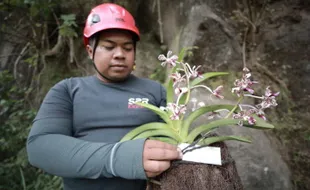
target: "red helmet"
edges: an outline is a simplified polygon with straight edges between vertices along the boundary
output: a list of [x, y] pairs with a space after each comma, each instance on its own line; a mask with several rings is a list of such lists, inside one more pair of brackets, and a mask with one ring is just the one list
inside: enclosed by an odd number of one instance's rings
[[140, 37], [140, 35], [139, 31], [135, 24], [135, 21], [132, 15], [124, 8], [118, 5], [110, 3], [104, 3], [93, 8], [87, 18], [87, 20], [84, 29], [84, 42], [85, 46], [87, 46], [89, 42], [88, 42], [90, 37], [94, 34], [100, 31], [108, 29], [121, 29], [128, 30], [132, 32], [136, 35], [138, 41]]

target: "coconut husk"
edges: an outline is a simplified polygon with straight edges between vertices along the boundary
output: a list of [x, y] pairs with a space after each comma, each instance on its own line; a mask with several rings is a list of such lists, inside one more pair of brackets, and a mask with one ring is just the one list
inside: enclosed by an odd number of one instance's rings
[[222, 165], [220, 166], [197, 163], [180, 161], [173, 161], [170, 168], [159, 176], [150, 180], [148, 184], [147, 190], [243, 190], [243, 187], [235, 165], [235, 163], [231, 156], [225, 143], [220, 141], [219, 143], [215, 143], [209, 146], [221, 147]]

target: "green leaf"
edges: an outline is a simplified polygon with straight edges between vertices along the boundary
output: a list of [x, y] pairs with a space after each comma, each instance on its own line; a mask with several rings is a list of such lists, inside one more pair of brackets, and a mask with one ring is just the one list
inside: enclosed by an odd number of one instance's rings
[[[202, 125], [192, 130], [186, 139], [187, 139], [186, 142], [193, 142], [199, 134], [208, 132], [219, 127], [227, 126], [232, 125], [238, 125], [238, 124], [240, 120], [238, 119], [218, 119], [220, 120], [216, 120], [204, 125]], [[274, 127], [273, 125], [266, 122], [262, 119], [255, 115], [253, 116], [256, 120], [256, 124], [252, 125], [245, 121], [243, 123], [243, 127], [245, 127], [257, 129], [273, 129]]]
[[168, 113], [155, 106], [151, 104], [142, 103], [140, 102], [136, 102], [135, 104], [139, 105], [151, 110], [152, 111], [161, 117], [168, 125], [172, 126], [171, 120], [170, 119]]
[[253, 115], [253, 117], [254, 117], [256, 121], [255, 125], [251, 125], [247, 122], [244, 122], [243, 125], [245, 127], [253, 128], [258, 129], [272, 129], [275, 127], [272, 124], [268, 123], [264, 120], [256, 115]]
[[240, 120], [232, 119], [218, 119], [220, 120], [211, 121], [210, 123], [203, 125], [200, 126], [192, 130], [189, 134], [187, 138], [186, 142], [191, 143], [196, 139], [196, 137], [202, 133], [206, 133], [210, 131], [219, 127], [233, 125], [237, 125], [239, 121]]
[[209, 137], [203, 140], [199, 143], [197, 144], [202, 145], [209, 145], [216, 142], [220, 142], [228, 140], [234, 140], [242, 142], [251, 143], [250, 139], [244, 137], [234, 136], [220, 136], [216, 137]]
[[224, 72], [210, 72], [206, 73], [202, 75], [203, 77], [204, 78], [199, 78], [199, 77], [190, 82], [190, 86], [192, 87], [199, 84], [200, 83], [206, 80], [214, 77], [221, 76], [229, 74], [230, 73]]
[[187, 51], [191, 48], [187, 47], [189, 48], [184, 47], [184, 49], [183, 47], [178, 56], [178, 62], [183, 62], [184, 60], [184, 56], [185, 58]]
[[197, 49], [198, 49], [198, 46], [193, 46], [189, 47], [184, 47], [181, 51], [178, 56], [178, 60], [179, 62], [183, 62], [186, 55], [193, 55], [193, 54], [192, 50]]
[[229, 110], [233, 109], [234, 105], [230, 105], [226, 104], [228, 105], [211, 105], [202, 107], [198, 109], [193, 112], [184, 120], [182, 129], [181, 130], [181, 136], [182, 138], [186, 138], [189, 130], [190, 126], [195, 119], [204, 114], [208, 112], [212, 112], [213, 111], [225, 109], [231, 111]]
[[[174, 94], [173, 81], [170, 77], [166, 86], [166, 92], [167, 90], [166, 94], [167, 92], [166, 98], [168, 103], [173, 102], [174, 100]], [[172, 69], [171, 73], [174, 73], [178, 67], [176, 66], [173, 68]]]
[[181, 120], [171, 120], [172, 125], [173, 127], [172, 128], [177, 131], [179, 131], [180, 130], [182, 126], [182, 122], [184, 121]]
[[155, 130], [148, 130], [143, 132], [136, 136], [133, 140], [142, 138], [159, 137], [168, 137], [174, 140], [174, 141], [181, 142], [181, 139], [176, 133], [171, 130], [167, 129], [157, 129]]
[[26, 186], [24, 174], [21, 167], [19, 167], [20, 174], [22, 182], [23, 189], [26, 190], [27, 189]]
[[148, 123], [140, 126], [132, 130], [125, 135], [121, 140], [121, 142], [129, 140], [131, 140], [135, 137], [143, 132], [148, 131], [146, 130], [163, 129], [169, 129], [169, 126], [165, 123], [155, 122], [151, 122], [153, 123]]
[[187, 92], [181, 95], [180, 99], [178, 104], [180, 105], [184, 104], [183, 105], [187, 104], [186, 100], [188, 96], [190, 96], [191, 93], [189, 92], [191, 91]]
[[179, 143], [174, 139], [167, 137], [151, 137], [148, 139], [157, 140], [171, 144], [176, 145]]

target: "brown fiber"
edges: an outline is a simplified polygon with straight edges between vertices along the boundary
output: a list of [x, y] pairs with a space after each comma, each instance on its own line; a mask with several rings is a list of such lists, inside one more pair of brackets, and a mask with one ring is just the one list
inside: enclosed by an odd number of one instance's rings
[[150, 182], [148, 184], [147, 190], [243, 190], [243, 187], [235, 166], [235, 163], [230, 155], [227, 147], [224, 142], [216, 143], [209, 146], [221, 147], [222, 162], [222, 166], [209, 165], [205, 164], [194, 163], [184, 162], [173, 162], [171, 168], [153, 180], [159, 181], [162, 184], [160, 185]]

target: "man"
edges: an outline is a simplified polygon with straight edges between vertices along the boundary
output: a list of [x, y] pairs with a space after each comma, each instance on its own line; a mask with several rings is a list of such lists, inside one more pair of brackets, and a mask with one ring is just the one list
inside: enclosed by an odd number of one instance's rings
[[134, 102], [143, 101], [158, 106], [166, 106], [166, 96], [164, 88], [159, 83], [146, 79], [140, 79], [131, 75], [134, 65], [136, 43], [140, 37], [133, 18], [127, 10], [115, 4], [102, 4], [92, 9], [89, 15], [84, 30], [84, 41], [89, 56], [93, 61], [96, 72], [96, 76], [81, 77], [66, 79], [58, 83], [50, 89], [44, 100], [34, 121], [27, 143], [27, 150], [30, 163], [35, 166], [51, 174], [63, 177], [65, 190], [141, 190], [146, 188], [146, 179], [158, 175], [170, 167], [170, 161], [182, 158], [181, 154], [177, 147], [163, 142], [143, 139], [128, 141], [120, 143], [119, 140], [128, 132], [136, 127], [149, 122], [159, 121], [159, 117], [147, 109], [135, 106]]

